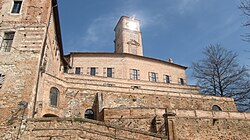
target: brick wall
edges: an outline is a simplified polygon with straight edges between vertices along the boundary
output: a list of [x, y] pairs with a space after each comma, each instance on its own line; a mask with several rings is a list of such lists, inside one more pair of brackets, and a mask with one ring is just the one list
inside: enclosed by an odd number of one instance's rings
[[15, 33], [13, 41], [10, 52], [0, 51], [0, 72], [5, 75], [5, 80], [0, 91], [0, 108], [1, 112], [0, 117], [1, 124], [8, 122], [12, 118], [19, 113], [19, 102], [24, 101], [28, 103], [28, 110], [26, 110], [25, 114], [32, 117], [32, 97], [34, 97], [39, 66], [40, 55], [42, 50], [43, 39], [45, 34], [46, 26], [45, 24], [48, 20], [49, 7], [51, 3], [50, 1], [46, 1], [38, 2], [38, 0], [30, 1], [24, 0], [19, 14], [14, 14], [10, 13], [12, 7], [13, 1], [6, 0], [2, 0], [0, 4], [1, 9], [0, 12], [1, 16], [0, 29], [0, 41], [2, 42], [5, 32], [13, 31]]
[[[51, 14], [51, 10], [52, 1], [38, 0], [29, 1], [27, 0], [22, 1], [22, 4], [20, 13], [16, 14], [11, 13], [11, 9], [14, 1], [4, 0], [0, 3], [1, 10], [0, 11], [1, 16], [0, 29], [0, 39], [1, 43], [5, 32], [14, 31], [15, 33], [10, 52], [0, 51], [0, 73], [6, 75], [0, 91], [0, 107], [1, 111], [0, 118], [1, 124], [7, 123], [9, 119], [19, 113], [19, 102], [24, 101], [28, 103], [28, 108], [25, 113], [28, 117], [32, 117], [35, 112], [34, 107], [34, 103], [38, 94], [38, 99], [44, 95], [38, 93], [43, 93], [43, 78], [42, 73], [46, 71], [56, 76], [59, 76], [62, 64], [61, 55], [59, 49], [59, 44], [56, 40], [55, 18]], [[45, 67], [45, 60], [46, 59], [47, 64]], [[61, 34], [57, 34], [57, 36]]]

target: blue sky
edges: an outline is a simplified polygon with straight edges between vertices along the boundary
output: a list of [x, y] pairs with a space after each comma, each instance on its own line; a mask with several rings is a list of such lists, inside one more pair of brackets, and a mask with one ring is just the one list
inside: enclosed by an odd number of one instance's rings
[[[221, 44], [222, 46], [239, 54], [239, 62], [243, 65], [250, 65], [250, 53], [244, 50], [250, 50], [250, 43], [244, 42], [242, 37], [245, 33], [250, 32], [247, 28], [242, 26], [247, 19], [238, 8], [240, 4], [240, 0], [58, 0], [62, 34], [65, 55], [66, 54], [77, 51], [92, 52], [114, 52], [114, 46], [113, 42], [114, 38], [114, 27], [121, 16], [134, 16], [141, 21], [141, 28], [143, 40], [144, 56], [166, 60], [171, 57], [175, 63], [190, 67], [192, 62], [200, 60], [203, 56], [202, 52], [204, 48], [211, 44]], [[191, 70], [187, 69], [187, 81], [192, 84], [196, 83], [191, 76]]]

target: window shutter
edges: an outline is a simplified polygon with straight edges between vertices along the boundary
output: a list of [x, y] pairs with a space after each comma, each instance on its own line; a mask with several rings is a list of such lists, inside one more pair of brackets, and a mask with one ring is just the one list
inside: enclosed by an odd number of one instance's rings
[[165, 83], [170, 83], [171, 79], [169, 75], [163, 75], [164, 77], [164, 79], [163, 79]]
[[98, 75], [98, 68], [96, 66], [95, 70], [96, 68], [96, 75]]
[[83, 72], [84, 68], [82, 66], [80, 69], [80, 74], [83, 75]]
[[90, 67], [88, 67], [87, 70], [87, 75], [90, 75]]
[[170, 75], [169, 77], [169, 83], [173, 82], [172, 81], [172, 77]]
[[103, 69], [103, 76], [106, 77], [107, 77], [107, 68], [105, 66]]
[[137, 77], [138, 79], [136, 80], [140, 80], [140, 72], [141, 71], [137, 70]]
[[133, 79], [133, 69], [130, 69], [130, 79], [134, 80]]
[[151, 72], [148, 73], [149, 81], [152, 81], [151, 76]]
[[160, 81], [158, 79], [158, 73], [155, 73], [156, 77], [154, 78], [156, 78], [156, 82]]
[[115, 72], [113, 67], [112, 69], [112, 76], [114, 79], [115, 76]]

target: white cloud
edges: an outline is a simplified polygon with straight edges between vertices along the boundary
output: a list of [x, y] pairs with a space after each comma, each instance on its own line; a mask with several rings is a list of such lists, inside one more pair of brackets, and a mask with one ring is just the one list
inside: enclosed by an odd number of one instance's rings
[[186, 12], [190, 12], [190, 11], [194, 10], [194, 9], [200, 1], [201, 0], [178, 0], [178, 10], [180, 14], [185, 14]]
[[[114, 34], [113, 31], [114, 26], [117, 19], [113, 18], [115, 17], [111, 15], [106, 15], [108, 16], [102, 16], [95, 19], [92, 22], [86, 30], [85, 29], [84, 35], [81, 40], [81, 45], [83, 45], [83, 47], [89, 48], [94, 45], [96, 49], [97, 48], [101, 48], [106, 46], [110, 44], [112, 44], [112, 39], [110, 38], [108, 38]], [[107, 47], [111, 48], [110, 46]]]

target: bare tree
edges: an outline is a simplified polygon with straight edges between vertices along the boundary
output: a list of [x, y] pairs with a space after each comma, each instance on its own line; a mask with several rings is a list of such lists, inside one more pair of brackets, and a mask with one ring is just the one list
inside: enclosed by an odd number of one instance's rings
[[[247, 20], [244, 25], [244, 26], [249, 27], [250, 27], [250, 0], [245, 0], [243, 1], [242, 1], [240, 6], [239, 7], [242, 11], [244, 15], [246, 15]], [[245, 39], [243, 40], [250, 42], [250, 33], [248, 33], [245, 35], [244, 36]]]
[[205, 58], [199, 61], [192, 64], [193, 73], [193, 77], [197, 79], [198, 84], [200, 87], [202, 93], [216, 96], [227, 97], [233, 97], [237, 105], [239, 111], [250, 111], [250, 78], [247, 70], [245, 66], [240, 66], [237, 59], [237, 54], [232, 52], [225, 49], [219, 45], [211, 45], [205, 49], [203, 53], [205, 56]]

